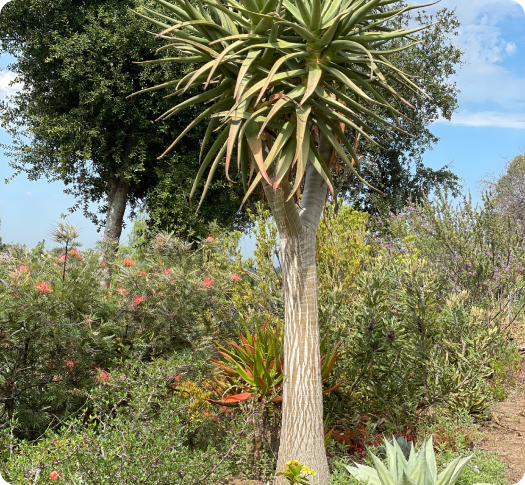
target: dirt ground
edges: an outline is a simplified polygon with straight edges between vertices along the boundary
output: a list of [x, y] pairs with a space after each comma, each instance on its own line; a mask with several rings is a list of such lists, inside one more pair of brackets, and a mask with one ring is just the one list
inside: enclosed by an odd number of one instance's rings
[[507, 470], [506, 477], [509, 484], [516, 484], [525, 476], [525, 358], [521, 364], [521, 369], [518, 374], [514, 385], [511, 389], [507, 389], [508, 394], [505, 400], [497, 404], [493, 410], [493, 421], [481, 426], [481, 438], [477, 444], [482, 450], [494, 452], [507, 464]]

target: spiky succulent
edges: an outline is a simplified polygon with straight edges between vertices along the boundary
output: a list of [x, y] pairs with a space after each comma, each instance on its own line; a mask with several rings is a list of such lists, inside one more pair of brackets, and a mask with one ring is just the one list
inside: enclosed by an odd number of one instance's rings
[[[207, 103], [207, 107], [182, 132], [163, 155], [175, 146], [184, 135], [206, 118], [210, 119], [201, 148], [201, 166], [194, 183], [192, 197], [207, 169], [209, 173], [203, 192], [204, 197], [219, 164], [224, 158], [227, 178], [232, 160], [235, 156], [248, 197], [262, 179], [276, 188], [285, 180], [293, 183], [289, 198], [299, 190], [307, 164], [312, 164], [332, 189], [331, 164], [336, 163], [357, 175], [357, 140], [362, 136], [376, 143], [380, 142], [377, 132], [370, 126], [371, 121], [383, 123], [397, 130], [397, 120], [403, 115], [396, 106], [400, 101], [409, 104], [392, 86], [402, 85], [418, 93], [424, 93], [405, 73], [389, 60], [390, 56], [419, 42], [410, 35], [426, 27], [410, 30], [390, 28], [391, 21], [415, 6], [403, 6], [396, 0], [176, 0], [171, 3], [155, 0], [168, 15], [148, 9], [136, 13], [161, 29], [157, 36], [169, 42], [158, 50], [174, 50], [177, 56], [146, 62], [153, 63], [190, 63], [194, 68], [183, 77], [146, 90], [167, 88], [175, 90], [168, 96], [180, 95], [192, 88], [204, 86], [204, 91], [172, 107], [159, 118], [166, 119], [193, 105]], [[319, 136], [329, 141], [334, 150], [331, 160], [324, 160], [319, 151]], [[390, 50], [385, 46], [389, 41], [401, 38], [410, 40], [401, 47]], [[376, 106], [387, 108], [391, 122], [377, 114]]]

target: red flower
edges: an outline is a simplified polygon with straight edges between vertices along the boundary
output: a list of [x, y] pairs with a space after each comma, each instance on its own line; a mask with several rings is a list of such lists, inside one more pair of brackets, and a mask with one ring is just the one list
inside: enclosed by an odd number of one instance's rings
[[212, 243], [213, 243], [217, 240], [216, 239], [211, 233], [207, 238], [207, 242]]
[[18, 273], [22, 274], [24, 272], [29, 270], [29, 267], [26, 265], [20, 265], [17, 270]]
[[55, 470], [50, 473], [49, 478], [52, 480], [57, 480], [59, 476], [59, 473]]
[[210, 288], [214, 286], [214, 280], [211, 278], [204, 278], [202, 282], [202, 286], [206, 288]]
[[231, 279], [236, 282], [242, 281], [241, 280], [242, 278], [241, 277], [238, 273], [234, 273], [231, 275]]
[[133, 302], [135, 305], [139, 305], [145, 301], [145, 299], [142, 295], [138, 295], [134, 298]]
[[77, 362], [78, 361], [72, 360], [66, 360], [64, 361], [66, 365], [66, 366], [72, 369], [73, 368], [74, 368]]
[[174, 379], [175, 379], [175, 381], [179, 382], [181, 380], [182, 376], [182, 374], [177, 374], [179, 375], [176, 375]]
[[109, 374], [107, 372], [100, 370], [98, 375], [97, 378], [97, 382], [101, 383], [104, 382], [108, 382], [109, 378]]
[[69, 255], [70, 255], [76, 258], [77, 259], [82, 259], [82, 257], [79, 251], [79, 250], [74, 248], [69, 251]]
[[133, 259], [129, 258], [125, 258], [122, 262], [123, 266], [129, 266], [127, 267], [135, 265], [135, 261]]
[[35, 285], [36, 289], [42, 294], [47, 294], [51, 292], [50, 284], [49, 283], [44, 281], [41, 281], [36, 284]]
[[66, 253], [62, 253], [57, 259], [57, 262], [61, 263], [65, 262], [67, 258], [65, 254]]
[[120, 295], [124, 295], [129, 292], [128, 291], [128, 290], [124, 288], [120, 287], [117, 288], [117, 293]]
[[101, 262], [100, 262], [99, 266], [102, 267], [106, 267], [106, 265], [104, 261], [103, 261]]
[[172, 274], [173, 270], [171, 267], [169, 268], [168, 268], [165, 270], [164, 271], [165, 274], [170, 275]]

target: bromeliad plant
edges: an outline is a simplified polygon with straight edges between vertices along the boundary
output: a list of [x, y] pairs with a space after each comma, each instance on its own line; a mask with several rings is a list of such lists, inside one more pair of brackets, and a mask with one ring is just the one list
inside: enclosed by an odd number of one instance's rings
[[350, 466], [346, 467], [350, 474], [359, 481], [366, 482], [370, 485], [413, 485], [417, 484], [434, 485], [455, 485], [467, 463], [471, 460], [472, 455], [464, 458], [458, 457], [453, 461], [438, 475], [438, 473], [434, 451], [432, 437], [424, 441], [417, 453], [412, 444], [409, 456], [407, 460], [402, 449], [395, 438], [391, 442], [387, 439], [383, 440], [387, 456], [387, 466], [377, 457], [371, 453], [375, 468], [359, 464], [354, 467]]
[[[250, 332], [247, 327], [245, 334], [239, 333], [241, 343], [229, 342], [226, 346], [218, 345], [217, 350], [224, 360], [212, 359], [219, 371], [219, 375], [214, 381], [214, 390], [221, 397], [219, 400], [207, 399], [210, 403], [228, 407], [237, 407], [240, 403], [254, 397], [259, 402], [267, 402], [278, 403], [282, 401], [283, 366], [283, 330], [281, 324], [273, 327], [265, 322], [262, 326], [256, 325], [254, 334]], [[338, 353], [337, 346], [331, 349], [327, 333], [321, 343], [321, 374], [323, 382], [327, 381], [336, 361]], [[322, 391], [326, 393], [332, 392], [341, 385], [342, 381]]]
[[[172, 149], [192, 129], [205, 119], [209, 119], [201, 150], [201, 166], [196, 176], [191, 196], [199, 189], [206, 170], [208, 174], [201, 196], [202, 201], [223, 158], [228, 180], [232, 160], [236, 160], [247, 198], [261, 182], [279, 231], [282, 263], [285, 321], [283, 364], [283, 420], [277, 469], [285, 469], [285, 456], [309, 463], [317, 472], [310, 483], [328, 485], [330, 478], [324, 443], [320, 343], [317, 303], [317, 279], [315, 258], [316, 232], [329, 190], [334, 193], [331, 169], [343, 169], [362, 179], [356, 171], [360, 137], [381, 145], [381, 138], [372, 125], [380, 124], [399, 131], [402, 103], [412, 106], [396, 89], [416, 95], [425, 94], [396, 64], [395, 54], [418, 43], [412, 34], [422, 29], [404, 30], [397, 20], [413, 6], [399, 7], [397, 0], [226, 0], [222, 2], [215, 0], [155, 0], [163, 12], [144, 9], [136, 14], [156, 25], [159, 39], [167, 41], [160, 51], [174, 54], [147, 63], [180, 63], [188, 65], [188, 74], [149, 89], [170, 89], [169, 97], [197, 89], [195, 96], [173, 106], [159, 118], [166, 121], [182, 110], [206, 103], [207, 107], [182, 131], [165, 153]], [[390, 48], [388, 44], [397, 38], [401, 47]], [[282, 484], [284, 479], [280, 476], [275, 483]]]

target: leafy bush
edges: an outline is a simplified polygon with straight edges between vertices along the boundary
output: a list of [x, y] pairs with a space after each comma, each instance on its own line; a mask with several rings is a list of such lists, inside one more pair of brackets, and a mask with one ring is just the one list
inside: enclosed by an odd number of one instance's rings
[[[130, 360], [120, 364], [118, 369], [107, 373], [97, 386], [85, 392], [87, 403], [85, 410], [78, 418], [63, 422], [61, 427], [47, 433], [37, 444], [18, 442], [16, 451], [7, 464], [6, 479], [15, 483], [50, 483], [55, 475], [67, 483], [106, 484], [163, 484], [175, 480], [182, 485], [206, 483], [211, 485], [221, 483], [229, 476], [250, 476], [244, 466], [252, 432], [251, 413], [236, 413], [213, 415], [198, 388], [206, 385], [207, 363], [186, 352], [179, 354], [168, 360], [157, 360], [153, 366]], [[176, 392], [169, 383], [188, 380], [200, 384], [195, 391]], [[4, 441], [16, 445], [12, 436], [4, 436]]]

